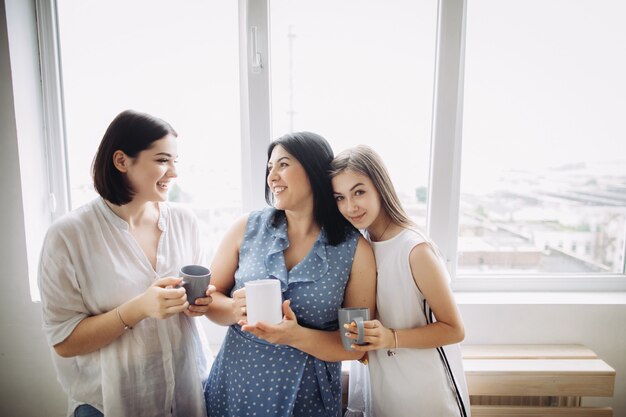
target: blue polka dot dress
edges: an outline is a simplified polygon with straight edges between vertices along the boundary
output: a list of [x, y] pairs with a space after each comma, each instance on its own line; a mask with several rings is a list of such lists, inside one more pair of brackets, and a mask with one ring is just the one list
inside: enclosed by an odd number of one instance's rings
[[[272, 344], [241, 330], [239, 325], [231, 325], [228, 330], [221, 348], [212, 367], [205, 391], [208, 415], [212, 417], [221, 416], [278, 416], [282, 417], [341, 416], [341, 362], [325, 362], [290, 346]], [[287, 272], [283, 252], [289, 246], [285, 214], [270, 207], [261, 211], [251, 213], [247, 224], [245, 237], [240, 249], [238, 269], [235, 274], [235, 290], [243, 287], [246, 281], [273, 278], [280, 280], [284, 300], [288, 299], [300, 325], [321, 330], [334, 331], [338, 330], [337, 311], [341, 306], [358, 239], [360, 235], [356, 229], [351, 231], [347, 239], [336, 246], [329, 246], [323, 229], [312, 249], [300, 263]]]

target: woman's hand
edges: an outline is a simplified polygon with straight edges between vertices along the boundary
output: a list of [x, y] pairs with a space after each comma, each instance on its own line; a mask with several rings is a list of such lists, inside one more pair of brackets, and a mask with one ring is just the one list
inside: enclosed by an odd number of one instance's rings
[[[395, 344], [395, 339], [392, 331], [382, 325], [380, 321], [376, 320], [371, 320], [369, 321], [364, 321], [364, 342], [368, 345], [360, 345], [352, 344], [351, 346], [354, 350], [364, 352], [381, 349], [393, 349]], [[344, 329], [348, 338], [356, 340], [358, 336], [356, 323], [352, 322], [344, 325]]]
[[184, 288], [180, 287], [176, 288], [182, 282], [182, 278], [169, 277], [157, 279], [139, 298], [139, 307], [144, 317], [151, 317], [159, 319], [165, 319], [186, 310], [190, 304], [187, 301], [186, 292]]
[[216, 287], [213, 285], [209, 285], [205, 293], [206, 297], [196, 299], [194, 304], [190, 304], [187, 310], [184, 311], [185, 315], [192, 317], [196, 317], [205, 315], [209, 311], [209, 306], [213, 300], [211, 295], [216, 292]]
[[284, 316], [282, 321], [278, 324], [271, 324], [260, 321], [254, 325], [250, 325], [244, 320], [239, 321], [243, 331], [249, 332], [262, 339], [274, 344], [290, 345], [294, 337], [294, 332], [299, 326], [294, 312], [290, 307], [290, 299], [283, 302], [282, 307]]
[[235, 320], [234, 321], [238, 323], [247, 319], [247, 311], [246, 307], [247, 303], [246, 298], [246, 293], [245, 286], [233, 292], [232, 299], [232, 313]]

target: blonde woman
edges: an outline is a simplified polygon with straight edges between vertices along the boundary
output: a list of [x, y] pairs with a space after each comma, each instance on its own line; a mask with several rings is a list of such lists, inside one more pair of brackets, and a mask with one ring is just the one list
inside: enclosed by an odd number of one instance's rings
[[[365, 346], [353, 345], [354, 349], [368, 353], [371, 388], [371, 410], [365, 410], [366, 415], [403, 417], [424, 416], [469, 416], [469, 404], [458, 343], [464, 339], [464, 325], [449, 286], [449, 276], [434, 244], [412, 222], [402, 207], [386, 169], [379, 155], [371, 148], [361, 145], [342, 152], [333, 160], [331, 173], [333, 189], [338, 208], [344, 217], [365, 233], [374, 250], [378, 272], [376, 319], [365, 322]], [[355, 327], [347, 326], [346, 331], [356, 340]]]

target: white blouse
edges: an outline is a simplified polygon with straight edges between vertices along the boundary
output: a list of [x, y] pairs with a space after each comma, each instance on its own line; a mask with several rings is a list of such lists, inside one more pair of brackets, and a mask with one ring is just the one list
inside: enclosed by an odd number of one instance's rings
[[[162, 232], [158, 245], [155, 271], [129, 230], [128, 224], [114, 213], [100, 197], [63, 217], [53, 224], [47, 233], [41, 254], [38, 277], [42, 303], [44, 332], [51, 347], [67, 338], [80, 321], [89, 316], [105, 313], [145, 291], [155, 279], [178, 275], [179, 268], [186, 264], [205, 264], [205, 259], [201, 248], [197, 220], [190, 211], [163, 203], [159, 203], [160, 215], [158, 226]], [[178, 416], [185, 417], [206, 416], [202, 383], [208, 377], [210, 354], [196, 320], [181, 313], [164, 320], [149, 318], [143, 320], [108, 345], [94, 352], [65, 359], [53, 352], [53, 358], [59, 380], [69, 398], [68, 417], [79, 404], [89, 403], [109, 417], [122, 416]]]

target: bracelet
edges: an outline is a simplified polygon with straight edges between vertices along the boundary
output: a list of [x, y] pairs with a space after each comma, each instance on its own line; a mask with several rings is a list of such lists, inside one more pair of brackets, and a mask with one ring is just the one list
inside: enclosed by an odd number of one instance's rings
[[389, 329], [392, 331], [394, 338], [394, 348], [392, 349], [387, 350], [387, 356], [391, 357], [396, 356], [397, 353], [396, 350], [398, 346], [397, 332], [395, 329], [391, 328]]
[[119, 309], [119, 307], [115, 308], [117, 315], [119, 319], [123, 325], [124, 326], [124, 330], [132, 330], [132, 327], [127, 324], [122, 318]]

